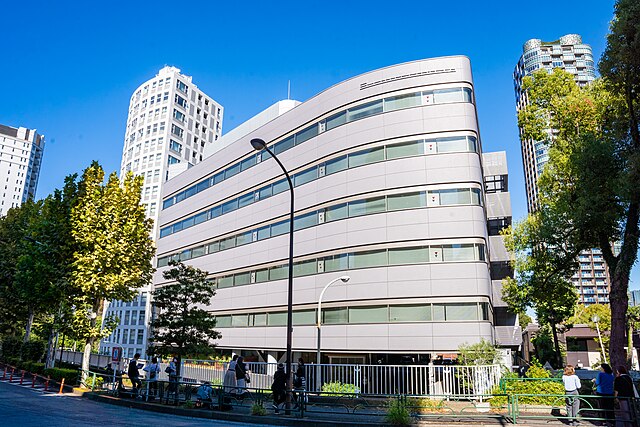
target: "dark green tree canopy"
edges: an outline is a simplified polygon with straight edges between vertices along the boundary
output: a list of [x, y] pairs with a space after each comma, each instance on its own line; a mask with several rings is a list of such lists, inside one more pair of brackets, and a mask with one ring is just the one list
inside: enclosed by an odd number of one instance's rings
[[153, 306], [156, 311], [155, 320], [151, 323], [152, 335], [148, 354], [169, 355], [175, 355], [180, 358], [197, 355], [209, 355], [215, 352], [215, 340], [220, 338], [221, 334], [215, 330], [216, 320], [212, 315], [201, 307], [210, 305], [211, 301], [215, 294], [215, 290], [211, 283], [206, 280], [207, 272], [179, 262], [171, 261], [169, 269], [164, 272], [163, 276], [169, 283], [155, 289], [153, 293]]

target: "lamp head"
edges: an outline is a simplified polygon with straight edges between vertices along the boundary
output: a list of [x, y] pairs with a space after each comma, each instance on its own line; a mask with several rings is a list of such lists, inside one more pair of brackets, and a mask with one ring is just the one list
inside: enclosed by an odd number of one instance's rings
[[344, 283], [346, 283], [350, 280], [350, 276], [343, 276], [341, 278], [340, 276], [340, 280]]
[[255, 138], [250, 141], [250, 142], [252, 146], [256, 151], [260, 151], [264, 149], [266, 146], [266, 144], [264, 140], [257, 138]]
[[591, 319], [594, 323], [598, 323], [600, 319], [598, 315], [593, 315]]

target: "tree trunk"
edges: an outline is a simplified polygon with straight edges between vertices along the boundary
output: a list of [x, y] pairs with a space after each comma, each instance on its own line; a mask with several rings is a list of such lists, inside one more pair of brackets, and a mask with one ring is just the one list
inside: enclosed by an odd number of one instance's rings
[[631, 321], [629, 318], [628, 322], [627, 341], [627, 365], [631, 368], [633, 368], [632, 364], [633, 358], [633, 326]]
[[556, 364], [557, 362], [556, 368], [561, 368], [563, 365], [562, 355], [560, 349], [558, 336], [557, 331], [557, 327], [554, 321], [551, 322], [551, 327], [553, 336], [554, 346], [556, 357]]
[[45, 368], [49, 368], [53, 367], [53, 362], [55, 359], [55, 331], [52, 325], [50, 332], [47, 345], [47, 350], [45, 362]]
[[177, 355], [176, 373], [176, 377], [180, 378], [181, 376], [181, 364], [182, 360], [181, 355]]
[[82, 364], [82, 379], [84, 383], [88, 377], [88, 372], [90, 369], [90, 359], [93, 342], [93, 338], [89, 338], [85, 346], [83, 355]]
[[30, 335], [33, 323], [35, 313], [33, 308], [29, 307], [28, 317], [26, 325], [24, 340], [24, 343], [28, 342], [30, 338]]

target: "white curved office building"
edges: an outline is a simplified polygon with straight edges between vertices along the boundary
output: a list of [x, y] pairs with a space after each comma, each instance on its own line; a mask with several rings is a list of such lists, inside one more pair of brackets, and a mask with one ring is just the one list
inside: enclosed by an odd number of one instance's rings
[[[503, 155], [492, 158], [491, 195], [485, 192], [481, 149], [470, 64], [467, 57], [457, 56], [416, 61], [372, 71], [337, 84], [243, 136], [165, 184], [158, 228], [158, 267], [153, 286], [163, 286], [162, 273], [171, 259], [179, 259], [209, 272], [218, 292], [209, 308], [217, 318], [222, 337], [218, 348], [281, 359], [286, 346], [286, 325], [289, 188], [276, 162], [266, 153], [255, 153], [249, 142], [253, 137], [265, 140], [292, 175], [295, 186], [295, 220], [293, 344], [295, 355], [316, 352], [315, 312], [320, 291], [330, 281], [344, 274], [351, 277], [349, 284], [334, 284], [323, 298], [323, 360], [335, 362], [382, 360], [393, 361], [408, 355], [423, 361], [440, 354], [455, 352], [460, 344], [487, 340], [500, 343], [495, 327], [496, 307], [505, 305], [495, 300], [490, 268], [491, 252], [502, 244], [500, 236], [489, 236], [488, 218], [495, 216], [494, 229], [511, 221], [507, 189], [496, 184], [506, 172]], [[489, 204], [497, 213], [486, 212]], [[506, 260], [503, 246], [499, 255]]]

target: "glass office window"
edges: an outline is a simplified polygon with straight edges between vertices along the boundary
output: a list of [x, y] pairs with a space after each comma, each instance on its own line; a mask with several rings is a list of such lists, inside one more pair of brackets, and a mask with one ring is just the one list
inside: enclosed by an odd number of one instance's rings
[[325, 174], [328, 175], [344, 170], [348, 168], [348, 163], [347, 156], [344, 156], [325, 162]]
[[270, 226], [265, 226], [267, 227], [263, 227], [257, 230], [257, 239], [260, 240], [262, 240], [271, 237], [270, 228]]
[[463, 96], [461, 88], [450, 88], [448, 89], [437, 89], [433, 91], [435, 103], [442, 104], [446, 103], [463, 102]]
[[458, 205], [463, 204], [467, 205], [471, 203], [470, 194], [469, 189], [448, 189], [444, 190], [437, 190], [440, 195], [440, 205], [444, 206], [449, 205]]
[[416, 107], [421, 105], [421, 93], [413, 93], [409, 94], [401, 95], [389, 97], [384, 99], [384, 111], [391, 111], [406, 108]]
[[323, 324], [347, 324], [349, 319], [348, 316], [348, 311], [346, 307], [342, 308], [323, 309]]
[[387, 159], [392, 159], [420, 155], [424, 154], [424, 144], [423, 140], [417, 140], [415, 141], [410, 141], [398, 144], [389, 145], [386, 147]]
[[372, 267], [387, 266], [387, 250], [377, 250], [375, 251], [369, 251], [349, 254], [349, 268], [352, 269], [359, 268]]
[[316, 318], [316, 314], [315, 310], [301, 310], [299, 311], [294, 311], [292, 314], [292, 319], [293, 325], [312, 325], [316, 324], [317, 319]]
[[246, 194], [238, 198], [238, 207], [241, 208], [245, 206], [247, 206], [253, 203], [254, 201], [254, 193], [252, 192], [253, 193]]
[[209, 188], [211, 184], [211, 180], [209, 179], [207, 179], [197, 184], [196, 188], [196, 192], [198, 192], [198, 193], [205, 190], [205, 189]]
[[250, 284], [251, 274], [250, 272], [246, 272], [244, 273], [239, 273], [234, 275], [234, 284], [235, 286], [244, 285]]
[[240, 164], [235, 164], [233, 165], [232, 165], [225, 170], [225, 179], [228, 179], [233, 176], [239, 173], [240, 171]]
[[272, 186], [270, 185], [268, 186], [267, 186], [258, 190], [258, 199], [260, 200], [265, 199], [272, 196]]
[[365, 104], [348, 109], [347, 114], [347, 121], [352, 121], [357, 120], [373, 115], [377, 114], [382, 113], [383, 109], [383, 105], [382, 100], [378, 100]]
[[438, 305], [434, 304], [432, 307], [432, 312], [433, 312], [432, 316], [434, 321], [445, 321], [445, 307], [442, 305]]
[[284, 221], [271, 225], [271, 235], [272, 237], [284, 234], [289, 232], [289, 221]]
[[310, 227], [317, 225], [318, 216], [316, 212], [312, 212], [307, 214], [300, 216], [294, 219], [294, 230], [298, 230]]
[[349, 154], [349, 168], [351, 168], [371, 163], [382, 161], [384, 160], [384, 147], [377, 147], [366, 150], [363, 150], [355, 153]]
[[249, 231], [244, 233], [236, 235], [236, 246], [239, 246], [250, 243], [254, 240], [252, 240], [253, 235], [252, 231]]
[[289, 190], [289, 185], [287, 181], [285, 180], [280, 180], [272, 185], [272, 191], [273, 195], [275, 195], [285, 191]]
[[208, 245], [208, 253], [214, 253], [219, 251], [220, 249], [220, 242], [218, 241], [214, 242], [213, 242]]
[[231, 212], [238, 209], [238, 199], [234, 199], [227, 202], [222, 205], [222, 214], [227, 214], [225, 213]]
[[473, 205], [476, 205], [481, 206], [482, 204], [481, 190], [476, 188], [472, 188], [471, 191], [471, 201]]
[[294, 277], [310, 275], [317, 273], [317, 262], [314, 258], [314, 260], [305, 261], [296, 263], [294, 263]]
[[474, 320], [478, 320], [478, 310], [477, 303], [460, 303], [456, 304], [445, 304], [446, 316], [447, 321]]
[[296, 145], [300, 144], [318, 135], [318, 124], [314, 124], [296, 134], [296, 139], [295, 141]]
[[324, 258], [324, 268], [325, 272], [344, 270], [348, 269], [348, 254], [338, 254], [340, 255], [335, 255]]
[[264, 282], [269, 281], [269, 270], [267, 269], [263, 269], [255, 272], [256, 283]]
[[230, 276], [219, 277], [217, 280], [217, 286], [219, 289], [232, 287], [233, 285], [234, 278], [231, 274]]
[[220, 172], [214, 175], [213, 180], [214, 180], [214, 184], [217, 184], [221, 182], [225, 179], [225, 172], [223, 171]]
[[215, 317], [216, 321], [216, 327], [224, 328], [227, 327], [231, 327], [231, 316], [227, 315], [228, 316], [217, 316]]
[[389, 322], [424, 322], [431, 321], [431, 305], [407, 305], [405, 306], [389, 306]]
[[208, 211], [207, 211], [197, 214], [194, 218], [194, 225], [200, 224], [201, 223], [207, 221], [208, 217]]
[[446, 262], [471, 261], [476, 260], [476, 251], [473, 244], [455, 244], [451, 245], [443, 245], [443, 260]]
[[205, 246], [200, 246], [192, 249], [192, 258], [195, 258], [200, 257], [205, 255]]
[[294, 136], [291, 136], [277, 143], [273, 146], [273, 151], [276, 155], [288, 150], [294, 146]]
[[469, 151], [468, 141], [467, 143], [466, 137], [445, 137], [436, 139], [437, 145], [437, 149], [438, 153], [459, 152], [464, 152]]
[[353, 217], [362, 215], [378, 213], [386, 211], [386, 200], [384, 196], [382, 197], [373, 198], [350, 202], [348, 205], [349, 217]]
[[234, 236], [230, 236], [230, 237], [220, 240], [220, 250], [226, 250], [232, 248], [236, 246], [236, 237]]
[[194, 224], [194, 218], [192, 217], [190, 218], [188, 218], [182, 221], [182, 228], [184, 229], [192, 227]]
[[252, 325], [255, 326], [266, 326], [267, 324], [267, 314], [265, 313], [258, 313], [260, 314], [256, 314], [252, 315], [253, 319], [252, 320]]
[[384, 323], [388, 322], [388, 306], [381, 306], [379, 307], [349, 307], [348, 311], [349, 313], [349, 323]]
[[222, 213], [222, 206], [216, 206], [209, 210], [210, 214], [210, 218], [215, 218], [221, 215]]
[[425, 263], [429, 262], [429, 252], [428, 247], [417, 247], [413, 248], [397, 248], [389, 249], [389, 265], [397, 265], [408, 264]]
[[348, 217], [348, 212], [347, 203], [326, 208], [325, 213], [325, 222], [335, 221], [338, 220], [343, 219]]
[[256, 164], [256, 156], [252, 156], [246, 159], [241, 162], [241, 170], [243, 171], [248, 169]]
[[326, 130], [329, 130], [346, 123], [346, 112], [343, 111], [326, 119]]
[[317, 166], [310, 169], [297, 174], [294, 177], [294, 186], [299, 186], [311, 181], [317, 179], [318, 173]]
[[284, 279], [288, 277], [288, 266], [286, 265], [281, 265], [283, 266], [278, 266], [270, 268], [269, 271], [269, 280], [279, 280]]
[[268, 325], [271, 326], [286, 326], [287, 322], [287, 313], [285, 312], [279, 312], [275, 313], [268, 313]]
[[241, 314], [237, 315], [233, 315], [232, 318], [232, 327], [247, 327], [248, 325], [249, 316], [246, 314]]
[[395, 195], [391, 195], [387, 197], [387, 205], [389, 211], [396, 210], [417, 208], [426, 207], [426, 192], [416, 192], [414, 193], [410, 193]]

